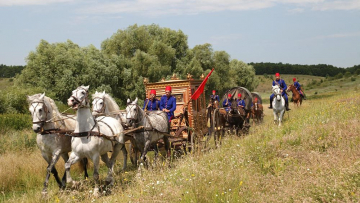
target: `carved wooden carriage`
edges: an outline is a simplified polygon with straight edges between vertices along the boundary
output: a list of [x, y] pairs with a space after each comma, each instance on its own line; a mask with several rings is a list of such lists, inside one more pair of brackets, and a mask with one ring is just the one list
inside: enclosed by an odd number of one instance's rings
[[155, 89], [157, 94], [156, 98], [160, 100], [161, 96], [165, 94], [165, 86], [172, 86], [172, 94], [176, 99], [176, 103], [175, 118], [172, 119], [170, 127], [170, 139], [171, 145], [176, 149], [180, 149], [181, 147], [185, 147], [182, 149], [187, 149], [192, 148], [203, 135], [207, 133], [208, 129], [206, 123], [206, 110], [205, 93], [203, 92], [197, 100], [191, 100], [191, 96], [198, 88], [202, 81], [201, 79], [194, 79], [190, 76], [185, 80], [180, 80], [174, 76], [169, 80], [163, 80], [159, 82], [152, 83], [148, 83], [146, 79], [144, 81], [146, 92], [149, 93], [151, 89]]

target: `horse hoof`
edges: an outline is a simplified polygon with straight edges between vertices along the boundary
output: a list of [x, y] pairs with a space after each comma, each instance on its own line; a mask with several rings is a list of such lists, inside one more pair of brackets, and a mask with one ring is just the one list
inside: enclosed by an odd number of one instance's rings
[[42, 198], [46, 198], [48, 194], [47, 190], [44, 190], [40, 193], [42, 194]]
[[96, 198], [98, 198], [100, 196], [99, 189], [97, 188], [95, 188], [93, 193], [93, 197]]

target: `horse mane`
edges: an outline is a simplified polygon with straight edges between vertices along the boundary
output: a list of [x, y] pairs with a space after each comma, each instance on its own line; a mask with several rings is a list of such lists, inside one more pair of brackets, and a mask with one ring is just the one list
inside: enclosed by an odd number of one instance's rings
[[92, 97], [93, 99], [97, 97], [102, 98], [103, 98], [104, 101], [107, 108], [108, 112], [113, 112], [111, 113], [118, 112], [120, 111], [120, 109], [118, 105], [114, 99], [108, 94], [106, 92], [103, 96], [103, 93], [99, 92], [97, 92], [92, 95]]

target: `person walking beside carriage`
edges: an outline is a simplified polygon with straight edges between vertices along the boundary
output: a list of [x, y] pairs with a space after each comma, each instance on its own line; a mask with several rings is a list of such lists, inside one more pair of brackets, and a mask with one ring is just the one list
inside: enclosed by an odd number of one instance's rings
[[223, 106], [225, 109], [227, 113], [230, 109], [232, 102], [232, 97], [231, 99], [232, 95], [233, 94], [228, 94], [227, 98], [223, 101]]
[[[280, 74], [278, 73], [275, 74], [276, 79], [274, 80], [272, 84], [273, 86], [278, 85], [280, 87], [282, 96], [284, 97], [285, 101], [285, 105], [286, 111], [292, 110], [290, 108], [289, 110], [288, 97], [286, 93], [287, 86], [284, 80], [280, 78]], [[274, 94], [271, 94], [270, 99], [270, 104], [269, 109], [272, 109], [272, 103], [274, 96]]]
[[143, 110], [146, 111], [152, 111], [159, 110], [159, 105], [160, 101], [157, 99], [156, 98], [156, 90], [152, 89], [151, 91], [150, 89], [150, 98], [147, 98], [144, 102]]
[[160, 110], [166, 112], [168, 117], [168, 121], [171, 122], [171, 120], [174, 116], [174, 112], [176, 109], [176, 99], [175, 97], [171, 95], [171, 90], [172, 90], [171, 86], [166, 86], [165, 91], [165, 95], [162, 96], [160, 100]]
[[302, 88], [300, 84], [296, 79], [297, 78], [293, 78], [293, 83], [294, 81], [293, 85], [295, 86], [299, 93], [301, 97], [303, 97], [304, 100], [306, 100], [306, 96], [305, 93], [304, 93]]

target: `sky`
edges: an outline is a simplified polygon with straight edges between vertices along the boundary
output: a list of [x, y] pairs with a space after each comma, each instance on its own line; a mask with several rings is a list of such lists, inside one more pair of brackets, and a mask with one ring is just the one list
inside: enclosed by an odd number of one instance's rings
[[175, 30], [182, 30], [188, 37], [189, 48], [210, 42], [214, 51], [226, 51], [233, 59], [237, 59], [246, 63], [255, 62], [265, 62], [297, 64], [326, 64], [345, 68], [360, 64], [360, 0], [116, 0], [0, 0], [0, 64], [11, 65], [26, 65], [26, 58], [31, 51], [35, 51], [42, 39], [50, 43], [58, 43], [70, 40], [82, 47], [93, 45], [99, 49], [104, 40], [111, 37], [119, 29], [123, 30], [134, 24], [141, 25], [155, 24]]

